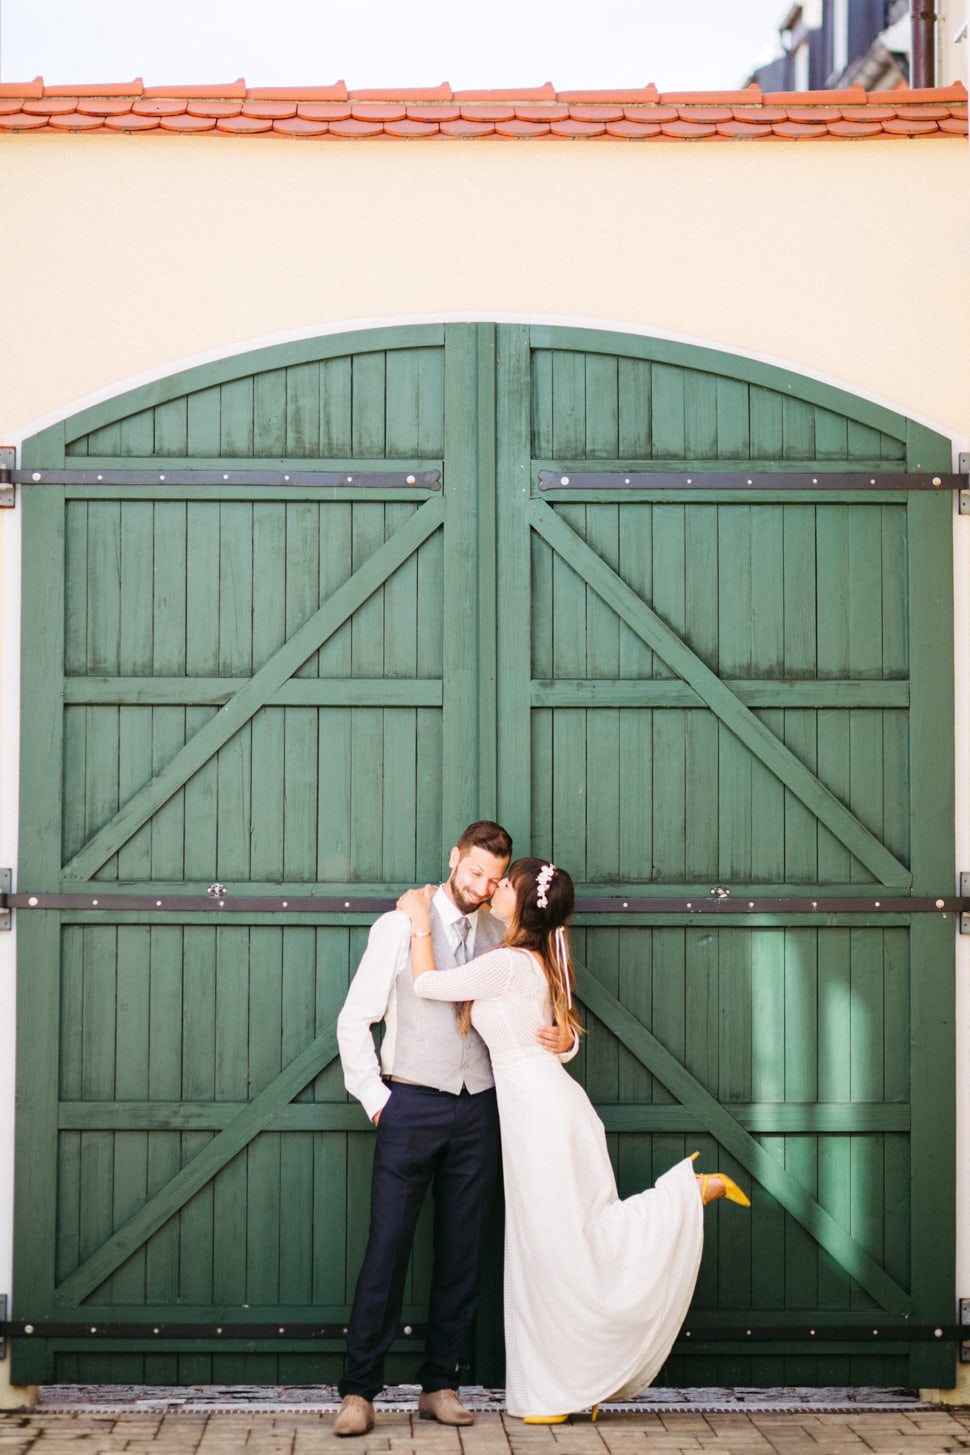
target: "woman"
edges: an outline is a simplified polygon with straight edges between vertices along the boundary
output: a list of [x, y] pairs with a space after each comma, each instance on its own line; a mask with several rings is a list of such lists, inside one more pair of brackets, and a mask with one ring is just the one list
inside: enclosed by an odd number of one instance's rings
[[435, 971], [428, 913], [431, 886], [406, 892], [397, 903], [412, 921], [411, 956], [417, 996], [460, 1003], [459, 1023], [473, 1023], [488, 1045], [494, 1071], [501, 1127], [506, 1208], [505, 1313], [508, 1412], [530, 1423], [560, 1423], [570, 1412], [612, 1397], [630, 1397], [647, 1387], [665, 1360], [686, 1315], [694, 1289], [702, 1251], [702, 1204], [723, 1196], [750, 1205], [731, 1179], [721, 1174], [695, 1176], [691, 1157], [667, 1171], [653, 1189], [619, 1200], [603, 1126], [581, 1087], [534, 1041], [537, 1026], [551, 1021], [579, 1032], [580, 1024], [573, 1005], [573, 974], [565, 926], [574, 906], [574, 887], [567, 872], [533, 857], [514, 862], [492, 898], [492, 910], [509, 923], [504, 945], [456, 970]]

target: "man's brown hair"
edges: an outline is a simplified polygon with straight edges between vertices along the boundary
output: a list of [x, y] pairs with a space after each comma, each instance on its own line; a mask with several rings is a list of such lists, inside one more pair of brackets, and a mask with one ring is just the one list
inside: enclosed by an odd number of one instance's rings
[[512, 838], [503, 827], [494, 821], [482, 820], [471, 824], [465, 828], [457, 842], [457, 847], [462, 857], [475, 847], [481, 848], [498, 858], [510, 859], [512, 851]]

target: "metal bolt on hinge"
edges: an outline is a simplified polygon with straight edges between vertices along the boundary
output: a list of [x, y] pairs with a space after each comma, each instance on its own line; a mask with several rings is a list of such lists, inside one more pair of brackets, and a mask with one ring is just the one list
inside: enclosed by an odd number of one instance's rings
[[14, 447], [0, 447], [0, 508], [13, 508], [15, 504], [15, 486], [13, 482], [13, 474], [16, 463], [16, 453]]
[[[7, 1319], [8, 1301], [8, 1296], [4, 1294], [0, 1294], [0, 1325], [5, 1324]], [[6, 1342], [2, 1335], [0, 1335], [0, 1361], [6, 1358]]]
[[10, 894], [12, 885], [12, 871], [8, 868], [0, 868], [0, 931], [11, 929], [11, 912], [6, 906], [6, 897]]
[[[963, 1298], [959, 1300], [960, 1325], [970, 1328], [970, 1299]], [[960, 1363], [970, 1363], [970, 1338], [960, 1343]]]
[[967, 478], [968, 488], [960, 489], [958, 510], [961, 515], [970, 515], [970, 452], [961, 452], [958, 457], [958, 473]]
[[[959, 895], [965, 902], [970, 898], [970, 872], [961, 872], [959, 876]], [[970, 934], [970, 912], [961, 912], [959, 918], [959, 930], [961, 934]]]

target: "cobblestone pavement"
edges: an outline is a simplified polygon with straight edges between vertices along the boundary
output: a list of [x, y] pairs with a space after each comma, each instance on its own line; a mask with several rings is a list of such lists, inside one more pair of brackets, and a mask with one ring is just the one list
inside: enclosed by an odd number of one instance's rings
[[332, 1432], [336, 1400], [319, 1391], [316, 1405], [293, 1400], [294, 1391], [247, 1391], [243, 1401], [228, 1392], [174, 1392], [168, 1401], [149, 1390], [129, 1390], [124, 1401], [104, 1388], [65, 1396], [62, 1390], [44, 1390], [39, 1408], [0, 1414], [0, 1455], [155, 1455], [302, 1455], [345, 1448], [357, 1455], [570, 1455], [729, 1455], [935, 1455], [939, 1452], [970, 1450], [970, 1408], [946, 1409], [921, 1403], [915, 1396], [879, 1399], [879, 1392], [825, 1400], [821, 1391], [784, 1391], [772, 1401], [767, 1391], [717, 1392], [718, 1398], [691, 1398], [692, 1392], [666, 1391], [670, 1398], [603, 1410], [594, 1424], [588, 1413], [574, 1415], [566, 1425], [530, 1427], [504, 1413], [497, 1392], [473, 1391], [470, 1402], [477, 1407], [474, 1426], [455, 1431], [418, 1418], [413, 1399], [399, 1397], [379, 1402], [375, 1431], [352, 1441], [338, 1440]]
[[593, 1425], [588, 1415], [574, 1416], [567, 1425], [533, 1428], [496, 1411], [477, 1414], [475, 1425], [458, 1431], [417, 1419], [416, 1411], [379, 1412], [373, 1433], [350, 1442], [332, 1435], [333, 1413], [249, 1412], [210, 1413], [180, 1409], [175, 1412], [35, 1412], [0, 1414], [0, 1455], [121, 1455], [121, 1451], [181, 1455], [297, 1455], [348, 1447], [358, 1455], [389, 1451], [404, 1455], [637, 1455], [660, 1455], [867, 1455], [935, 1455], [939, 1452], [970, 1450], [970, 1410], [948, 1411], [928, 1407], [912, 1411], [861, 1411], [843, 1414], [794, 1412], [606, 1412]]

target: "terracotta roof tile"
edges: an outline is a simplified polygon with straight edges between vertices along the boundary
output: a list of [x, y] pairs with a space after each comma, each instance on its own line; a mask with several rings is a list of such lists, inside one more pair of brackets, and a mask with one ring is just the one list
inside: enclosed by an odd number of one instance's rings
[[647, 120], [654, 122], [674, 121], [680, 119], [680, 108], [674, 105], [654, 104], [649, 106], [639, 107], [628, 105], [624, 106], [624, 114], [627, 120]]
[[303, 119], [317, 121], [349, 120], [352, 115], [350, 104], [319, 102], [310, 102], [298, 104], [298, 116]]
[[896, 107], [872, 103], [867, 105], [847, 106], [841, 108], [842, 119], [848, 121], [856, 121], [879, 122], [894, 119], [896, 115]]
[[123, 115], [108, 116], [105, 120], [105, 127], [113, 131], [132, 132], [138, 132], [158, 129], [160, 125], [160, 117], [154, 116], [138, 115], [133, 110]]
[[747, 88], [742, 90], [709, 91], [705, 92], [662, 92], [660, 98], [665, 103], [680, 105], [702, 105], [720, 104], [734, 105], [762, 101], [762, 94], [756, 82]]
[[502, 101], [515, 104], [520, 102], [539, 101], [555, 101], [559, 99], [551, 82], [547, 82], [539, 88], [470, 90], [453, 92], [453, 99], [460, 102], [469, 101]]
[[230, 84], [194, 85], [144, 88], [142, 94], [147, 98], [177, 95], [185, 98], [200, 99], [209, 99], [213, 98], [246, 100], [247, 90], [244, 79], [240, 79]]
[[282, 87], [256, 88], [248, 90], [246, 94], [251, 101], [293, 100], [297, 102], [328, 101], [346, 102], [348, 98], [346, 84], [341, 80], [332, 85], [319, 87]]
[[883, 123], [882, 130], [893, 135], [907, 135], [911, 136], [926, 135], [938, 132], [939, 128], [936, 120], [925, 120], [899, 118], [895, 120]]
[[951, 110], [946, 106], [899, 104], [896, 108], [896, 116], [901, 119], [914, 119], [937, 120], [948, 119]]
[[436, 106], [427, 105], [414, 105], [409, 103], [407, 107], [407, 115], [409, 119], [433, 122], [437, 124], [446, 121], [458, 120], [461, 115], [461, 109], [456, 105], [445, 104]]
[[194, 132], [211, 131], [215, 129], [216, 122], [214, 118], [193, 116], [187, 114], [173, 115], [164, 115], [160, 116], [160, 127], [166, 131], [190, 133]]
[[735, 120], [750, 122], [770, 127], [773, 123], [787, 121], [789, 113], [787, 108], [777, 106], [755, 105], [734, 105], [731, 109]]
[[604, 133], [606, 128], [606, 123], [602, 121], [597, 122], [574, 118], [556, 120], [551, 123], [551, 132], [558, 136], [579, 137], [600, 135]]
[[479, 121], [489, 121], [493, 122], [513, 120], [515, 116], [515, 106], [509, 105], [461, 104], [461, 114], [464, 119]]
[[87, 96], [77, 102], [76, 110], [87, 115], [107, 117], [131, 113], [132, 101], [115, 98], [99, 98]]
[[405, 138], [427, 137], [435, 135], [438, 130], [438, 124], [406, 118], [405, 119], [386, 122], [383, 129], [388, 135]]
[[859, 84], [850, 88], [839, 91], [794, 91], [765, 93], [764, 100], [773, 104], [803, 107], [807, 105], [851, 105], [866, 104], [867, 94]]
[[132, 110], [136, 115], [153, 116], [168, 116], [182, 114], [186, 112], [188, 104], [186, 100], [170, 97], [163, 98], [140, 100], [133, 103]]
[[463, 118], [440, 123], [439, 132], [444, 136], [471, 138], [494, 134], [496, 128], [491, 121], [479, 121]]
[[606, 131], [609, 135], [616, 138], [639, 140], [661, 136], [661, 125], [657, 123], [642, 123], [626, 120], [607, 123]]
[[517, 119], [545, 123], [568, 119], [570, 112], [569, 107], [564, 105], [550, 105], [542, 107], [534, 106], [516, 106], [515, 115]]
[[86, 131], [103, 128], [104, 124], [103, 118], [86, 115], [76, 111], [66, 114], [62, 113], [50, 116], [50, 126], [57, 130]]
[[350, 93], [351, 101], [393, 102], [409, 101], [420, 102], [450, 102], [454, 99], [450, 85], [446, 82], [436, 88], [410, 89], [404, 91], [395, 89], [365, 90], [356, 90]]
[[241, 113], [242, 107], [241, 103], [236, 102], [190, 100], [187, 107], [188, 115], [196, 117], [210, 117], [216, 119], [237, 116]]
[[558, 93], [558, 99], [571, 106], [579, 104], [592, 103], [643, 105], [643, 104], [660, 102], [660, 94], [653, 83], [640, 89], [570, 91]]
[[867, 122], [860, 120], [843, 120], [843, 121], [829, 123], [828, 131], [831, 135], [839, 137], [869, 137], [882, 134], [883, 126], [877, 121]]
[[217, 120], [217, 129], [222, 132], [227, 132], [233, 134], [258, 134], [272, 131], [274, 123], [273, 118], [261, 118], [236, 114], [222, 117]]
[[281, 135], [306, 138], [322, 136], [328, 134], [329, 128], [326, 122], [315, 121], [302, 117], [280, 119], [274, 122], [273, 130]]
[[139, 77], [132, 81], [114, 84], [110, 83], [102, 83], [81, 86], [71, 85], [43, 86], [42, 78], [38, 78], [42, 85], [42, 94], [51, 97], [66, 97], [75, 98], [79, 96], [96, 97], [136, 97], [144, 94], [143, 80]]
[[733, 111], [731, 107], [702, 105], [697, 106], [687, 105], [679, 105], [677, 109], [678, 115], [681, 120], [715, 124], [733, 119]]
[[368, 121], [351, 117], [344, 120], [332, 120], [329, 125], [330, 132], [335, 135], [347, 137], [372, 137], [384, 134], [384, 124], [380, 121]]
[[571, 104], [569, 110], [573, 119], [580, 121], [606, 121], [623, 119], [624, 113], [622, 105], [597, 104]]
[[352, 115], [355, 119], [373, 121], [400, 121], [405, 119], [407, 113], [405, 104], [393, 103], [358, 104], [352, 97]]
[[513, 137], [535, 137], [547, 134], [550, 129], [549, 125], [521, 120], [517, 118], [495, 121], [495, 132], [499, 135]]
[[11, 131], [27, 131], [47, 128], [49, 124], [49, 118], [45, 116], [32, 116], [19, 109], [15, 114], [0, 115], [0, 129]]
[[30, 100], [25, 103], [23, 109], [27, 115], [43, 115], [52, 116], [58, 114], [67, 114], [75, 110], [75, 100], [65, 98], [61, 99], [44, 98], [37, 100]]
[[144, 87], [142, 81], [47, 87], [40, 79], [0, 85], [0, 127], [7, 134], [49, 129], [60, 133], [165, 131], [171, 133], [300, 138], [495, 139], [526, 141], [534, 139], [730, 143], [749, 141], [861, 141], [965, 137], [968, 96], [963, 85], [914, 90], [907, 88], [868, 94], [858, 85], [839, 91], [762, 93], [756, 84], [741, 91], [659, 93], [653, 82], [640, 88], [556, 92], [551, 83], [532, 88], [453, 91], [448, 82], [432, 88], [348, 90], [343, 80], [324, 86], [247, 89], [244, 81], [208, 86]]
[[711, 137], [716, 134], [716, 126], [710, 123], [705, 124], [682, 120], [663, 122], [662, 129], [665, 135], [686, 139], [697, 139]]
[[9, 97], [23, 99], [39, 99], [44, 95], [45, 89], [42, 77], [37, 77], [32, 82], [22, 83], [0, 83], [0, 97], [5, 98]]
[[771, 135], [772, 131], [770, 126], [742, 120], [732, 120], [718, 122], [717, 129], [719, 134], [740, 139], [744, 138], [762, 140]]
[[282, 100], [263, 100], [261, 101], [249, 101], [242, 105], [242, 116], [274, 120], [295, 117], [297, 113], [297, 104], [295, 100], [290, 101]]
[[774, 126], [773, 131], [775, 135], [786, 139], [797, 140], [808, 138], [818, 138], [827, 134], [827, 127], [821, 124], [817, 125], [788, 121]]

